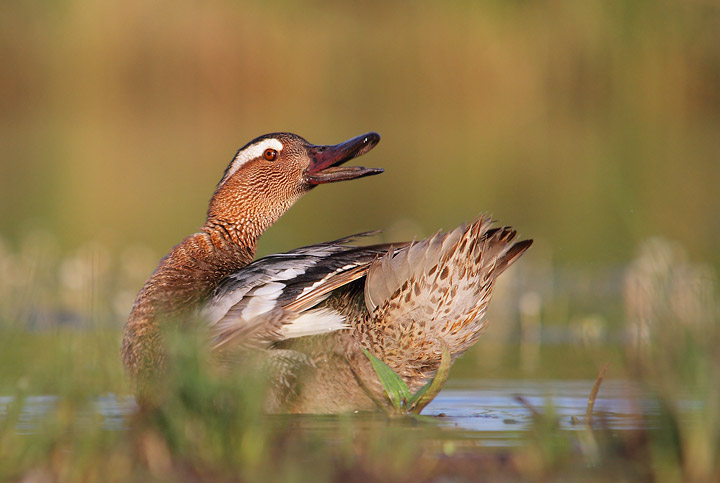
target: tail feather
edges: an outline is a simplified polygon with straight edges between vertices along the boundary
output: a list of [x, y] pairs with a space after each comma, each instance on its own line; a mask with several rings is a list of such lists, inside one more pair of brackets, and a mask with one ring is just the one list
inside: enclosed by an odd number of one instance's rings
[[509, 250], [499, 259], [497, 265], [498, 275], [503, 272], [519, 258], [523, 253], [528, 250], [534, 241], [531, 239], [527, 239], [519, 242], [511, 246]]
[[[468, 226], [462, 226], [447, 233], [438, 233], [427, 239], [413, 243], [397, 251], [392, 250], [371, 265], [365, 281], [365, 302], [373, 322], [355, 330], [366, 331], [359, 338], [373, 341], [372, 346], [386, 362], [401, 375], [434, 370], [439, 362], [443, 343], [447, 344], [453, 357], [459, 355], [474, 343], [485, 323], [483, 319], [496, 278], [530, 247], [532, 240], [526, 240], [515, 243], [516, 231], [509, 227], [491, 228], [491, 218], [483, 216]], [[416, 355], [416, 359], [408, 358], [408, 354]]]

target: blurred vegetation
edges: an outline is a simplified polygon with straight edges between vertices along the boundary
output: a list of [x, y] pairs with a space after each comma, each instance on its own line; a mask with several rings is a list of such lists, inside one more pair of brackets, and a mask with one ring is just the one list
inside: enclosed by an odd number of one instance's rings
[[[557, 479], [597, 478], [717, 481], [720, 477], [720, 370], [716, 271], [720, 265], [720, 163], [720, 7], [711, 0], [369, 2], [205, 1], [25, 1], [0, 4], [0, 150], [0, 480], [258, 480], [422, 480], [449, 476]], [[167, 404], [156, 411], [132, 414], [122, 430], [109, 431], [94, 404], [98, 397], [126, 398], [130, 391], [118, 357], [120, 330], [136, 292], [162, 255], [201, 224], [210, 194], [236, 149], [259, 134], [280, 130], [293, 131], [318, 144], [338, 142], [371, 129], [382, 133], [383, 141], [362, 163], [387, 169], [383, 176], [320, 188], [301, 201], [260, 242], [261, 255], [379, 227], [385, 240], [419, 238], [489, 211], [537, 242], [525, 258], [502, 277], [489, 314], [492, 323], [478, 345], [454, 365], [450, 378], [500, 377], [591, 378], [609, 361], [609, 376], [636, 379], [657, 394], [662, 416], [650, 429], [619, 434], [599, 426], [576, 435], [560, 430], [550, 408], [542, 409], [520, 448], [498, 452], [482, 448], [460, 431], [447, 432], [428, 422], [387, 421], [381, 416], [289, 418], [261, 415], [262, 382], [243, 372], [218, 378], [192, 338], [177, 343]], [[46, 418], [28, 431], [25, 410], [29, 396], [55, 397]], [[687, 401], [698, 405], [688, 418]]]
[[[565, 310], [585, 303], [567, 300], [599, 286], [578, 272], [569, 283], [536, 263], [521, 263], [509, 270], [498, 289], [487, 334], [452, 369], [453, 378], [517, 378], [520, 393], [523, 378], [590, 378], [610, 360], [609, 378], [627, 377], [654, 393], [660, 415], [639, 413], [632, 430], [615, 430], [606, 426], [601, 413], [579, 431], [566, 431], [551, 407], [535, 408], [522, 401], [534, 421], [531, 430], [523, 434], [516, 448], [483, 447], [482, 439], [471, 432], [441, 426], [431, 418], [389, 420], [380, 414], [329, 416], [283, 416], [263, 414], [265, 378], [253, 369], [219, 370], [193, 333], [170, 336], [164, 398], [156, 409], [140, 411], [132, 404], [131, 391], [119, 359], [120, 328], [133, 292], [156, 261], [146, 250], [130, 249], [115, 255], [98, 243], [86, 244], [67, 256], [61, 256], [52, 237], [39, 232], [22, 240], [20, 252], [0, 247], [0, 480], [47, 481], [143, 480], [216, 481], [272, 480], [297, 481], [433, 481], [450, 478], [465, 481], [509, 479], [618, 480], [715, 481], [720, 477], [720, 365], [716, 275], [709, 264], [690, 261], [682, 246], [656, 237], [641, 244], [633, 261], [620, 272], [617, 290], [608, 294], [596, 291], [597, 300], [613, 300], [625, 314], [614, 318], [612, 310], [555, 320]], [[126, 408], [118, 414], [108, 411], [108, 400]], [[587, 286], [575, 291], [571, 284]]]

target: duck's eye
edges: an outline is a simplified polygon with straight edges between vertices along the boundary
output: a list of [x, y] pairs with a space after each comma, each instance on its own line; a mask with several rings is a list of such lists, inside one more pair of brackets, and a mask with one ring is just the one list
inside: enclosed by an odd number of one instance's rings
[[276, 150], [272, 149], [266, 149], [263, 154], [263, 156], [266, 160], [270, 161], [274, 161], [277, 157], [278, 156], [278, 152]]

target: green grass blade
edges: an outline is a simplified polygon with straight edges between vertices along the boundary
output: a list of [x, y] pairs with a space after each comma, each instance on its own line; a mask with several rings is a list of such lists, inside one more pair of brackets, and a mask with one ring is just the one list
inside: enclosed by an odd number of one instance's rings
[[448, 377], [452, 359], [447, 344], [443, 343], [442, 352], [440, 365], [434, 378], [419, 390], [408, 400], [408, 405], [410, 413], [419, 414], [439, 393]]
[[395, 408], [400, 411], [404, 405], [411, 397], [409, 389], [406, 383], [397, 373], [381, 360], [368, 351], [363, 348], [363, 351], [370, 361], [389, 399]]
[[408, 404], [411, 409], [416, 405], [420, 398], [424, 395], [434, 382], [435, 378], [434, 378], [422, 387], [409, 399]]

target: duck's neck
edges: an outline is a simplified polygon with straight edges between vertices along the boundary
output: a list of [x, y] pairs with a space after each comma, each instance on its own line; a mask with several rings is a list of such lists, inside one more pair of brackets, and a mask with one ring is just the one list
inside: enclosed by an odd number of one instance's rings
[[211, 295], [213, 289], [222, 279], [251, 262], [254, 258], [257, 241], [260, 234], [252, 224], [228, 224], [216, 219], [209, 219], [199, 233], [189, 236], [171, 250], [144, 285], [137, 297], [125, 328], [122, 352], [126, 365], [136, 375], [147, 370], [154, 370], [161, 363], [162, 355], [159, 326], [165, 321], [180, 320]]
[[202, 228], [202, 232], [208, 235], [215, 249], [219, 252], [233, 251], [239, 249], [250, 254], [250, 262], [254, 256], [256, 250], [257, 242], [260, 236], [270, 224], [268, 223], [262, 223], [251, 218], [241, 218], [236, 221], [229, 221], [214, 217], [209, 217]]

